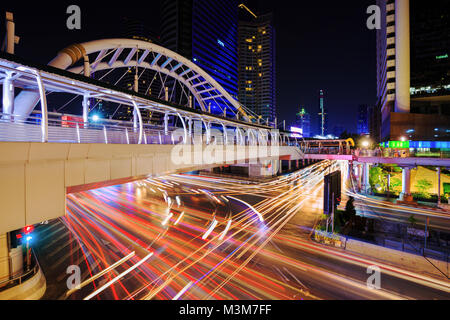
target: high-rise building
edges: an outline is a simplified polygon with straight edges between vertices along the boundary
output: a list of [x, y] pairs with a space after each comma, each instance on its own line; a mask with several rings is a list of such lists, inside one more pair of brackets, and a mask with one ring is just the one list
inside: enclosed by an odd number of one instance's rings
[[369, 107], [366, 105], [360, 105], [358, 108], [357, 130], [358, 135], [369, 135], [370, 133], [369, 120]]
[[325, 105], [324, 92], [325, 91], [321, 90], [319, 92], [319, 105], [318, 110], [319, 108], [318, 117], [318, 135], [323, 136], [329, 135], [328, 134], [328, 113], [327, 109]]
[[[127, 73], [121, 77], [121, 81], [117, 84], [127, 90], [133, 91], [137, 90], [140, 93], [152, 96], [151, 92], [159, 92], [162, 83], [156, 78], [156, 73], [149, 70], [143, 73], [138, 72], [139, 76], [137, 89], [135, 85], [135, 79], [136, 69], [132, 68], [127, 71]], [[124, 17], [122, 20], [122, 37], [126, 38], [139, 40], [159, 44], [159, 40], [155, 32], [149, 28], [149, 27], [143, 20], [131, 17]], [[132, 120], [134, 108], [130, 106], [126, 107], [122, 107], [116, 110], [110, 110], [115, 114], [115, 118], [122, 120]], [[153, 115], [149, 110], [141, 110], [141, 114], [142, 118], [145, 123], [149, 122], [155, 116], [159, 119], [161, 115]], [[145, 51], [141, 50], [138, 50], [136, 55], [140, 55]]]
[[[161, 7], [161, 42], [164, 47], [176, 52], [194, 62], [211, 76], [234, 98], [238, 99], [238, 47], [237, 38], [238, 26], [238, 2], [234, 0], [227, 1], [213, 0], [163, 0]], [[220, 113], [220, 109], [213, 104], [211, 112]]]
[[295, 127], [302, 129], [303, 135], [303, 137], [307, 138], [311, 137], [311, 119], [310, 115], [303, 106], [298, 114], [296, 114], [296, 119], [293, 125]]
[[275, 57], [275, 31], [272, 14], [258, 15], [243, 8], [240, 12], [240, 18], [238, 31], [239, 77], [239, 99], [240, 103], [261, 117], [265, 122], [268, 118], [272, 123], [276, 117], [276, 90]]
[[448, 53], [450, 45], [450, 31], [448, 1], [442, 0], [430, 1], [388, 0], [378, 0], [382, 15], [382, 24], [381, 29], [377, 31], [377, 93], [378, 99], [376, 107], [373, 113], [372, 126], [372, 134], [381, 141], [394, 140], [409, 136], [418, 139], [448, 139], [445, 133], [449, 130], [450, 116], [450, 80], [448, 71], [450, 64]]

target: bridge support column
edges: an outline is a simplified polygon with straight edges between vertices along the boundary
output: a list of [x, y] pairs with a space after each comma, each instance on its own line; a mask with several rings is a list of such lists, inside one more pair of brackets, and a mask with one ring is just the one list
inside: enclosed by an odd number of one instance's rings
[[370, 189], [370, 184], [369, 180], [370, 174], [370, 164], [366, 163], [364, 163], [363, 168], [363, 181], [362, 185], [363, 189], [363, 192], [368, 193]]
[[166, 113], [164, 117], [164, 133], [166, 137], [168, 134], [168, 129], [169, 115]]
[[411, 169], [414, 167], [402, 167], [403, 172], [402, 173], [402, 192], [400, 195], [400, 201], [407, 202], [413, 202], [413, 198], [411, 194]]
[[288, 162], [288, 170], [291, 171], [292, 169], [292, 162], [290, 159]]
[[83, 121], [86, 125], [88, 123], [89, 107], [89, 97], [87, 96], [83, 96], [83, 100], [82, 104], [83, 110]]
[[362, 175], [363, 169], [362, 171], [362, 166], [361, 164], [357, 164], [357, 180], [358, 184], [357, 185], [358, 187], [358, 191], [361, 191], [362, 189]]
[[[2, 113], [12, 115], [14, 112], [14, 83], [12, 79], [12, 74], [8, 73], [3, 83], [3, 108]], [[3, 119], [8, 120], [9, 120], [13, 118], [10, 116], [3, 115]]]
[[137, 109], [135, 108], [133, 112], [133, 126], [134, 132], [136, 132], [138, 128], [138, 122], [139, 122], [138, 118]]

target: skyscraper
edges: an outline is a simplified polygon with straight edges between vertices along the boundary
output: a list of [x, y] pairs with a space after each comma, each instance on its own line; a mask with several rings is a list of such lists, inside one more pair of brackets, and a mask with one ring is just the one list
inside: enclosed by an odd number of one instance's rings
[[358, 108], [357, 130], [358, 135], [366, 135], [370, 134], [369, 121], [369, 107], [366, 105], [360, 105]]
[[307, 138], [311, 137], [311, 119], [310, 115], [303, 106], [298, 114], [296, 114], [296, 119], [294, 123], [294, 127], [301, 128], [303, 132], [303, 137]]
[[[438, 0], [432, 2], [420, 1], [398, 0], [378, 0], [382, 15], [382, 27], [377, 32], [377, 93], [378, 99], [373, 118], [373, 131], [374, 137], [382, 141], [399, 139], [414, 131], [415, 138], [426, 139], [444, 139], [450, 123], [450, 83], [448, 71], [450, 64], [448, 53], [450, 38], [449, 14], [447, 9], [448, 1]], [[440, 134], [436, 134], [435, 128]]]
[[240, 18], [238, 31], [239, 75], [239, 101], [246, 107], [262, 117], [263, 120], [275, 121], [276, 115], [276, 85], [275, 62], [275, 31], [272, 14], [257, 15], [243, 8], [240, 13]]
[[[238, 10], [238, 3], [234, 0], [227, 1], [211, 0], [163, 0], [161, 15], [161, 42], [163, 46], [180, 54], [195, 63], [210, 75], [234, 98], [238, 99], [238, 58], [237, 54]], [[220, 110], [215, 110], [213, 105], [212, 113], [220, 113]]]
[[318, 126], [318, 135], [325, 136], [328, 134], [328, 113], [327, 109], [325, 105], [324, 92], [325, 91], [321, 90], [319, 92], [319, 99]]

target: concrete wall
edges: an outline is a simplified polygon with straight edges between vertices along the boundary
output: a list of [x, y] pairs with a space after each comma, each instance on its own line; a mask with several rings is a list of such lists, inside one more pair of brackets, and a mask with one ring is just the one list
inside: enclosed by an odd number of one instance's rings
[[26, 281], [9, 289], [0, 292], [0, 300], [37, 300], [41, 299], [44, 295], [46, 290], [46, 280], [43, 273], [40, 268], [39, 271], [32, 277]]
[[2, 282], [9, 279], [9, 254], [7, 240], [7, 235], [5, 234], [0, 234], [0, 282]]
[[[25, 226], [56, 218], [65, 215], [66, 188], [85, 186], [89, 188], [101, 187], [113, 183], [118, 184], [128, 181], [140, 179], [150, 175], [154, 176], [195, 170], [227, 164], [245, 163], [260, 158], [267, 160], [278, 159], [282, 157], [295, 160], [301, 158], [301, 154], [296, 147], [280, 147], [275, 150], [268, 149], [269, 154], [258, 154], [258, 147], [228, 146], [226, 150], [221, 149], [215, 150], [218, 160], [211, 164], [191, 161], [187, 163], [176, 163], [183, 154], [178, 151], [183, 146], [163, 145], [134, 145], [100, 144], [43, 143], [25, 142], [0, 142], [0, 212], [0, 234], [19, 229]], [[213, 151], [211, 147], [197, 146], [197, 149], [189, 150], [184, 153], [194, 160], [201, 159], [205, 150]], [[173, 158], [172, 154], [178, 155]]]

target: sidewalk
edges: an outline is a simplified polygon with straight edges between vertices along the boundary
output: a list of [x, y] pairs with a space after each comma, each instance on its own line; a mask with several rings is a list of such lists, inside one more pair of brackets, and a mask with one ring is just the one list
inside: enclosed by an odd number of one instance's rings
[[365, 256], [372, 259], [381, 261], [381, 262], [414, 272], [434, 277], [443, 280], [449, 281], [450, 272], [449, 263], [444, 261], [437, 260], [430, 258], [426, 258], [422, 256], [396, 250], [351, 239], [347, 239], [344, 250], [353, 253]]
[[334, 250], [354, 255], [363, 259], [372, 260], [374, 264], [379, 263], [387, 266], [394, 267], [434, 278], [438, 280], [448, 281], [450, 285], [450, 269], [449, 262], [430, 258], [426, 258], [420, 255], [413, 254], [406, 252], [388, 248], [358, 240], [339, 235], [334, 235], [329, 241], [321, 242], [316, 241], [314, 237], [311, 240], [326, 247], [332, 247]]

